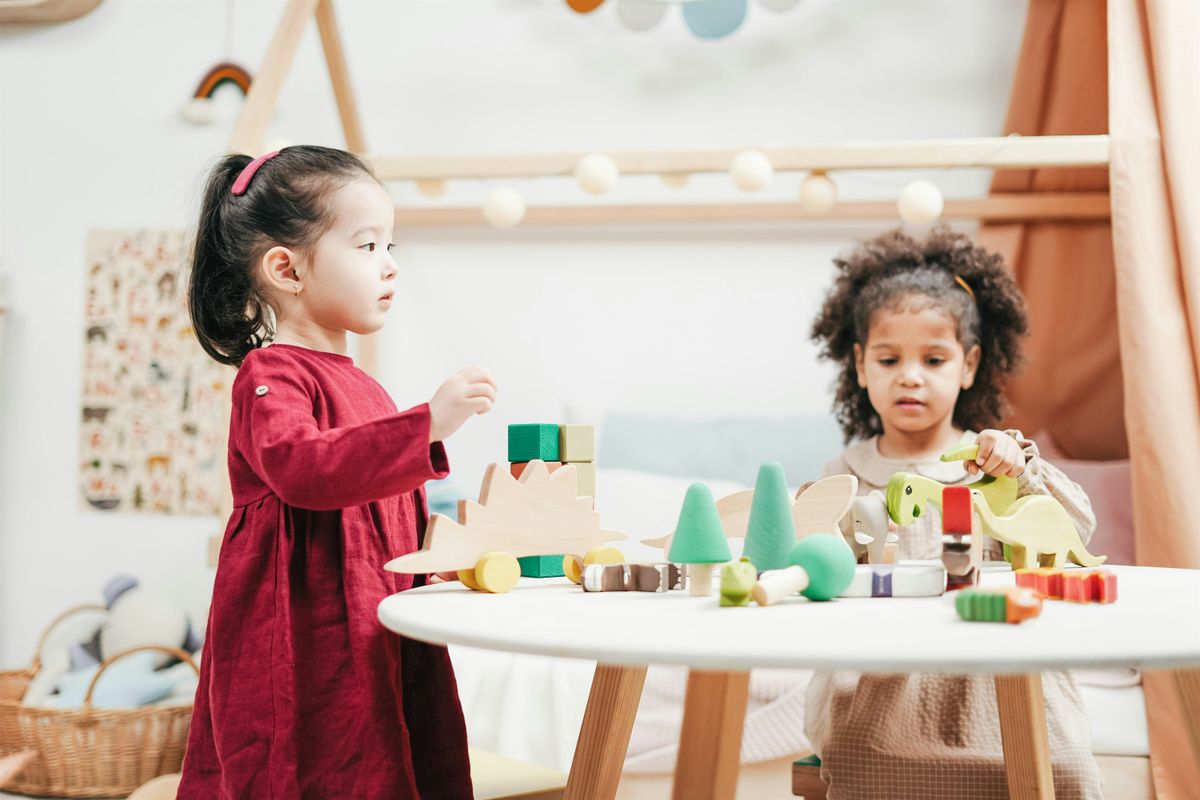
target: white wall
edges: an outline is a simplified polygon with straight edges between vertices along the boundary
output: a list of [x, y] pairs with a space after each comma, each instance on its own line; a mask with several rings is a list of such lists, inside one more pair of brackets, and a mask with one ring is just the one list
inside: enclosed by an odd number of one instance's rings
[[[772, 15], [753, 4], [745, 28], [724, 42], [703, 43], [686, 32], [676, 10], [658, 30], [639, 35], [620, 29], [611, 2], [589, 18], [572, 14], [560, 0], [444, 0], [421, 2], [361, 1], [337, 5], [369, 141], [375, 152], [458, 152], [726, 146], [838, 139], [999, 134], [1025, 12], [1017, 0], [893, 2], [886, 0], [810, 0], [786, 15]], [[206, 538], [220, 527], [216, 520], [88, 513], [78, 510], [75, 485], [79, 405], [83, 248], [88, 229], [189, 226], [204, 169], [225, 146], [238, 105], [231, 92], [219, 97], [224, 118], [211, 128], [190, 127], [176, 113], [206, 69], [227, 55], [256, 70], [284, 2], [235, 2], [231, 50], [224, 52], [226, 2], [110, 0], [80, 20], [56, 26], [0, 29], [0, 275], [11, 307], [0, 362], [0, 665], [25, 663], [44, 620], [69, 603], [94, 600], [107, 577], [122, 570], [178, 595], [200, 613], [211, 577], [205, 566]], [[504, 458], [503, 426], [512, 421], [594, 418], [611, 408], [690, 414], [818, 412], [828, 407], [829, 369], [816, 363], [805, 332], [831, 270], [829, 257], [870, 228], [829, 225], [424, 232], [402, 237], [402, 296], [387, 334], [381, 378], [402, 405], [425, 400], [445, 374], [469, 362], [487, 363], [502, 384], [502, 405], [451, 441], [460, 484], [473, 488], [485, 461]], [[270, 133], [295, 142], [342, 143], [314, 28], [309, 27]], [[715, 175], [675, 195], [651, 178], [623, 181], [613, 201], [734, 198], [725, 178]], [[844, 197], [891, 197], [910, 175], [856, 174], [837, 178]], [[960, 171], [930, 175], [952, 196], [983, 193], [987, 175]], [[533, 201], [585, 199], [568, 183], [542, 180], [523, 186]], [[466, 182], [439, 203], [476, 202], [486, 187]], [[799, 176], [777, 176], [765, 199], [793, 197]], [[396, 197], [414, 199], [412, 188], [399, 186]]]

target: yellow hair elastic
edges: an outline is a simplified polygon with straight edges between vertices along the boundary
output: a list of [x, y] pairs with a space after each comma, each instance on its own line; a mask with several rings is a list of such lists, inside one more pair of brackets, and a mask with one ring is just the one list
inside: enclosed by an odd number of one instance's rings
[[968, 294], [971, 298], [973, 302], [978, 302], [975, 293], [962, 277], [956, 274], [955, 273], [954, 279]]

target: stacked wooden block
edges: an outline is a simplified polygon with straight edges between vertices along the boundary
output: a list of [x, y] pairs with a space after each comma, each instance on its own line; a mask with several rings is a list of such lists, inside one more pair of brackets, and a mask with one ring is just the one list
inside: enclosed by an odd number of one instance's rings
[[[528, 462], [538, 460], [545, 462], [552, 473], [564, 464], [570, 464], [575, 468], [578, 495], [591, 497], [595, 495], [594, 428], [587, 425], [515, 424], [508, 427], [508, 457], [512, 477], [520, 478]], [[518, 559], [521, 565], [521, 575], [528, 577], [555, 577], [563, 575], [563, 555], [551, 556], [532, 556]]]

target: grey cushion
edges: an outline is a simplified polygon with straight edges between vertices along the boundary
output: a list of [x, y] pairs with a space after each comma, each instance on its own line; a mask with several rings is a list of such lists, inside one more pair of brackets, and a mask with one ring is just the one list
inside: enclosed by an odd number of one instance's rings
[[597, 460], [600, 467], [634, 469], [661, 474], [736, 481], [753, 486], [760, 465], [767, 460], [779, 461], [785, 468], [789, 486], [820, 478], [821, 468], [843, 450], [841, 430], [832, 415], [781, 417], [727, 417], [712, 419], [692, 419], [623, 413], [608, 414], [601, 426]]

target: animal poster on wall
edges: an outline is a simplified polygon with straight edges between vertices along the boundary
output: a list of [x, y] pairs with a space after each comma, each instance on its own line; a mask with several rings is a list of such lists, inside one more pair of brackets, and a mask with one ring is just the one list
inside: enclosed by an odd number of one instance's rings
[[103, 511], [208, 515], [217, 513], [224, 468], [224, 404], [234, 371], [211, 360], [196, 342], [187, 311], [185, 278], [182, 269], [187, 257], [183, 233], [176, 231], [98, 232], [90, 234], [86, 248], [80, 478], [83, 507]]

